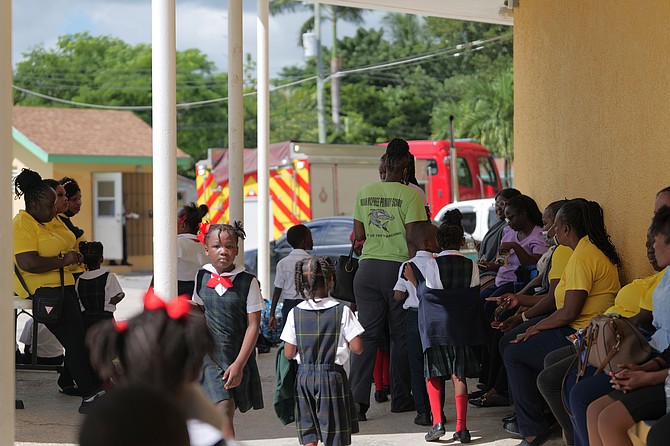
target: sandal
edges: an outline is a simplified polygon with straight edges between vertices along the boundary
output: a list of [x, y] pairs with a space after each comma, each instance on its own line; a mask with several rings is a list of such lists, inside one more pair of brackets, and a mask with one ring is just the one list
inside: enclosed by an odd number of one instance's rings
[[504, 407], [510, 405], [509, 399], [503, 395], [497, 394], [491, 395], [482, 395], [481, 397], [469, 399], [469, 403], [477, 407]]

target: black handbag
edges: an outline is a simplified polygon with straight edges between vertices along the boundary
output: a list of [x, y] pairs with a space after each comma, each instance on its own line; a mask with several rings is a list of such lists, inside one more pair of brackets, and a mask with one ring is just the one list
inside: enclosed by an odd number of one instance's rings
[[336, 262], [335, 267], [335, 284], [333, 289], [332, 296], [337, 299], [353, 303], [355, 303], [355, 297], [353, 284], [355, 275], [358, 268], [358, 259], [353, 258], [353, 253], [355, 241], [354, 239], [351, 246], [350, 252], [348, 256], [340, 256]]
[[64, 295], [64, 272], [63, 268], [59, 268], [60, 278], [60, 288], [46, 287], [39, 287], [32, 295], [18, 268], [14, 264], [15, 273], [23, 287], [28, 293], [28, 298], [32, 299], [33, 303], [33, 308], [32, 312], [34, 321], [38, 323], [50, 324], [51, 323], [56, 323], [60, 320], [63, 305]]

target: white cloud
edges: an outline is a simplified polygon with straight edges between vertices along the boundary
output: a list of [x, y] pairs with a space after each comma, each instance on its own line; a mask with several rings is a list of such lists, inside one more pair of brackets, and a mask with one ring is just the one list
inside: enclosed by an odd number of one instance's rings
[[[99, 0], [19, 0], [13, 2], [13, 59], [15, 63], [22, 59], [22, 54], [34, 46], [43, 45], [50, 47], [56, 43], [59, 36], [70, 33], [88, 31], [92, 35], [111, 35], [132, 44], [151, 43], [151, 2], [147, 0], [117, 0], [112, 2]], [[179, 50], [197, 48], [207, 55], [216, 65], [219, 70], [226, 71], [227, 65], [227, 2], [218, 0], [178, 0], [177, 5], [177, 46]], [[303, 63], [302, 48], [297, 45], [299, 29], [309, 16], [308, 12], [272, 16], [270, 20], [270, 65], [271, 75], [277, 73], [282, 67]], [[254, 60], [256, 52], [256, 1], [243, 1], [244, 53], [251, 53]], [[367, 26], [379, 26], [381, 13], [367, 13]], [[340, 24], [340, 36], [354, 34], [356, 27], [345, 24]], [[324, 44], [330, 45], [329, 25], [326, 21], [322, 26]]]

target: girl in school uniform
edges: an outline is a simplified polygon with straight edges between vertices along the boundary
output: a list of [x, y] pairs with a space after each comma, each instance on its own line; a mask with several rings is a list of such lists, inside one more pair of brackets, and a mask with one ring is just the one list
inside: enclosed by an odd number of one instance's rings
[[348, 380], [342, 365], [348, 360], [350, 350], [359, 355], [363, 349], [363, 344], [359, 336], [364, 330], [350, 309], [329, 296], [334, 280], [334, 269], [325, 257], [299, 260], [296, 265], [296, 289], [304, 300], [289, 312], [281, 338], [285, 343], [285, 356], [289, 359], [296, 359], [299, 364], [296, 379], [296, 396], [297, 400], [296, 423], [300, 444], [315, 446], [319, 440], [327, 446], [351, 445], [351, 433], [358, 433], [358, 422]]
[[78, 277], [75, 286], [80, 303], [85, 332], [94, 324], [104, 319], [112, 319], [116, 306], [126, 295], [123, 291], [114, 273], [106, 269], [100, 269], [103, 261], [103, 246], [101, 242], [84, 242], [79, 242], [79, 250], [83, 257], [83, 262], [87, 270]]
[[424, 372], [434, 425], [425, 437], [425, 441], [436, 441], [446, 433], [442, 416], [444, 380], [450, 378], [454, 386], [456, 413], [456, 427], [453, 439], [467, 444], [472, 440], [466, 424], [468, 402], [466, 377], [477, 377], [479, 370], [479, 360], [471, 347], [484, 344], [484, 322], [479, 295], [479, 272], [475, 263], [461, 254], [459, 249], [463, 242], [464, 232], [461, 224], [462, 216], [459, 210], [448, 211], [437, 233], [437, 242], [443, 250], [434, 261], [426, 264], [423, 271], [410, 261], [405, 267], [404, 275], [416, 287], [419, 300], [419, 328], [424, 355]]
[[201, 384], [205, 392], [224, 414], [224, 426], [223, 430], [225, 438], [235, 438], [233, 419], [236, 407], [243, 413], [251, 409], [257, 410], [263, 408], [261, 383], [254, 350], [258, 336], [263, 302], [258, 281], [255, 276], [245, 271], [243, 266], [238, 267], [233, 262], [238, 253], [238, 240], [246, 238], [241, 222], [237, 221], [232, 225], [224, 224], [211, 225], [205, 236], [206, 253], [211, 263], [205, 265], [197, 272], [193, 301], [203, 307], [208, 328], [215, 341], [215, 350], [205, 357]]

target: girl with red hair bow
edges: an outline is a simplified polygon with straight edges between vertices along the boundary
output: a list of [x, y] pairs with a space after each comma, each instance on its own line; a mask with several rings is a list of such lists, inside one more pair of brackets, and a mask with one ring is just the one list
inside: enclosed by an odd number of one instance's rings
[[250, 409], [263, 409], [263, 403], [260, 377], [255, 357], [255, 347], [259, 332], [261, 311], [264, 306], [258, 281], [255, 276], [245, 271], [243, 265], [239, 267], [233, 263], [238, 253], [238, 239], [246, 237], [240, 221], [232, 225], [215, 224], [209, 227], [205, 235], [206, 253], [210, 261], [199, 270], [196, 276], [193, 302], [203, 306], [208, 327], [215, 341], [215, 350], [205, 358], [201, 383], [205, 392], [224, 414], [224, 435], [228, 438], [234, 438], [233, 416], [237, 407], [243, 414]]

